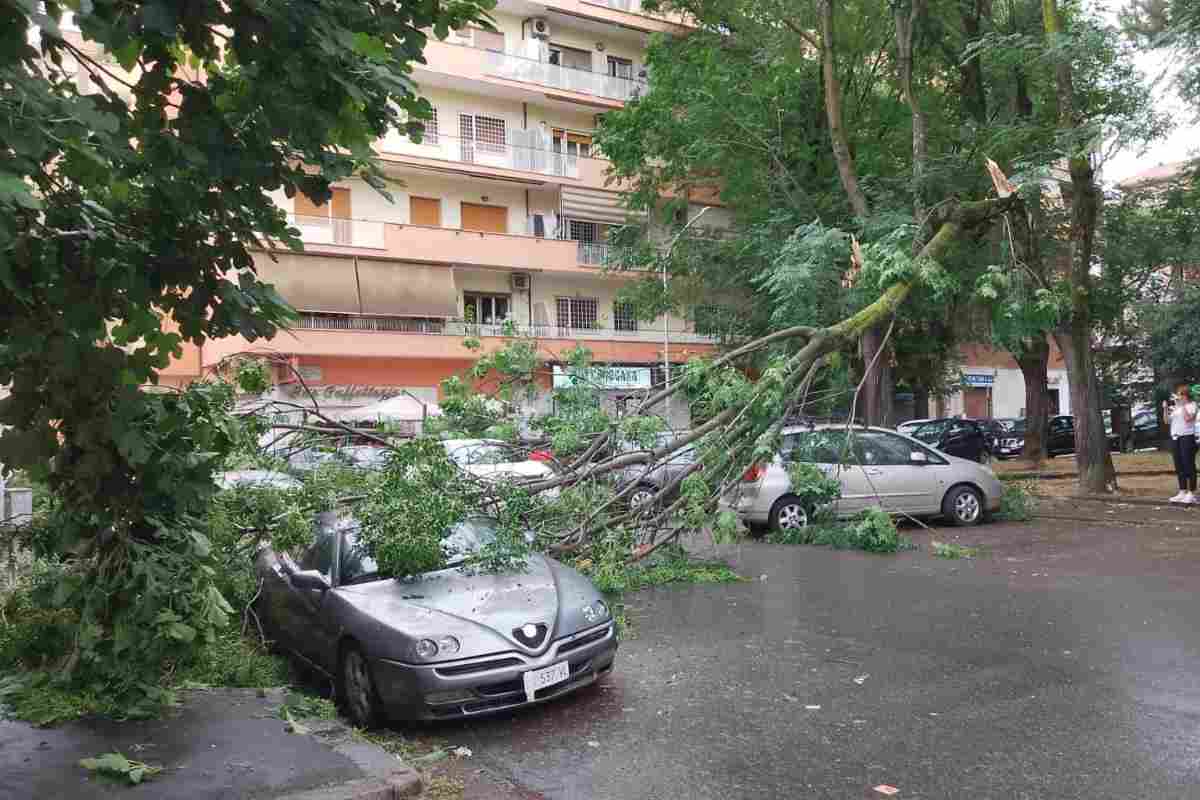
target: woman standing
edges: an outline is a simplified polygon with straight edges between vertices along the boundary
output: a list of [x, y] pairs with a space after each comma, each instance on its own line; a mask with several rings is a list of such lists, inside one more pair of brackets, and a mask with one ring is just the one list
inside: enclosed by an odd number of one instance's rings
[[1170, 417], [1170, 429], [1175, 469], [1180, 492], [1169, 500], [1174, 503], [1195, 504], [1197, 500], [1195, 493], [1197, 489], [1196, 462], [1197, 442], [1197, 404], [1191, 399], [1189, 387], [1186, 383], [1179, 383], [1175, 388], [1175, 404]]

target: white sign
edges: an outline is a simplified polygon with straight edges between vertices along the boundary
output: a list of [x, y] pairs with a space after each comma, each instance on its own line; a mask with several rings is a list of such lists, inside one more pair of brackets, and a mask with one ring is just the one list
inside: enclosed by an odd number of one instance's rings
[[649, 389], [651, 385], [651, 369], [646, 367], [594, 366], [581, 370], [555, 365], [553, 369], [553, 388], [566, 388], [579, 383], [598, 389]]

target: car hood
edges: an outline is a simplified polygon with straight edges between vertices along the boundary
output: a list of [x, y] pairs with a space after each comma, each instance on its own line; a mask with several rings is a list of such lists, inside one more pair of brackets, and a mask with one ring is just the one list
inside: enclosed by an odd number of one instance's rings
[[[545, 557], [531, 554], [521, 572], [501, 574], [469, 574], [455, 567], [401, 580], [381, 580], [341, 588], [344, 597], [360, 614], [372, 620], [377, 635], [381, 628], [402, 635], [383, 645], [389, 656], [406, 661], [415, 660], [410, 648], [418, 639], [452, 635], [460, 640], [463, 649], [455, 659], [514, 650], [530, 654], [542, 654], [554, 639], [572, 633], [581, 626], [575, 622], [576, 610], [598, 599], [598, 593], [584, 577]], [[540, 636], [533, 643], [519, 639], [515, 632], [529, 624], [539, 627]], [[402, 641], [405, 652], [396, 652]]]

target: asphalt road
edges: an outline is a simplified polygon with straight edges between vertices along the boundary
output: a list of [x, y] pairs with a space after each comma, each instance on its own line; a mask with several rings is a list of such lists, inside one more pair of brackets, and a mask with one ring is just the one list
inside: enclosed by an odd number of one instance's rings
[[622, 645], [615, 674], [594, 691], [525, 713], [429, 730], [475, 753], [452, 769], [466, 781], [467, 798], [722, 798], [880, 798], [876, 785], [894, 786], [902, 798], [1200, 798], [1200, 613], [1194, 588], [1200, 580], [1200, 512], [1065, 503], [1045, 510], [1054, 519], [984, 526], [966, 533], [909, 531], [916, 542], [955, 540], [984, 548], [977, 559], [953, 561], [931, 557], [927, 547], [890, 557], [814, 548], [746, 544], [726, 554], [750, 580], [742, 584], [669, 587], [645, 591], [631, 598], [630, 615], [635, 637]]

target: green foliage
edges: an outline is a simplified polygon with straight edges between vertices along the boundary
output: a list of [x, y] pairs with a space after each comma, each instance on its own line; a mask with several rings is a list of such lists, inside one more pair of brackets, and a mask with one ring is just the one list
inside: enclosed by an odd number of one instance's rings
[[978, 548], [971, 547], [960, 545], [956, 543], [946, 543], [934, 540], [930, 544], [930, 549], [932, 554], [936, 557], [954, 560], [954, 559], [973, 558], [978, 555]]
[[143, 780], [152, 778], [162, 771], [163, 767], [150, 765], [144, 762], [129, 759], [118, 753], [107, 753], [100, 756], [81, 759], [78, 764], [85, 769], [133, 785], [140, 784]]
[[998, 519], [1023, 522], [1032, 519], [1038, 500], [1032, 492], [1033, 484], [1028, 482], [1009, 481], [1004, 484], [1000, 510], [997, 515]]
[[768, 541], [777, 544], [805, 544], [829, 546], [835, 549], [856, 549], [868, 552], [891, 553], [912, 547], [906, 538], [900, 535], [891, 516], [879, 509], [869, 507], [851, 522], [824, 519], [798, 530], [772, 531], [768, 536]]
[[[301, 246], [271, 193], [327, 201], [331, 183], [357, 174], [380, 190], [385, 184], [369, 146], [395, 126], [417, 130], [432, 107], [414, 94], [408, 63], [420, 59], [428, 29], [441, 36], [483, 16], [489, 0], [448, 3], [285, 3], [51, 2], [0, 3], [0, 134], [5, 156], [0, 163], [0, 384], [11, 389], [0, 403], [0, 462], [47, 486], [54, 496], [33, 540], [40, 554], [63, 561], [60, 581], [40, 609], [73, 612], [71, 642], [47, 668], [56, 689], [105, 698], [132, 714], [148, 713], [169, 698], [162, 676], [220, 638], [233, 610], [221, 593], [212, 543], [205, 532], [214, 471], [254, 433], [230, 414], [234, 389], [220, 381], [179, 392], [155, 390], [159, 372], [188, 344], [237, 333], [250, 341], [271, 336], [294, 315], [273, 287], [256, 280], [252, 250], [266, 240]], [[235, 371], [244, 391], [262, 391], [267, 379], [260, 365], [243, 361]], [[84, 44], [58, 27], [65, 7], [71, 9]]]
[[727, 565], [721, 562], [697, 560], [677, 545], [666, 545], [642, 560], [629, 565], [628, 560], [633, 540], [632, 534], [617, 531], [594, 542], [586, 556], [577, 559], [574, 566], [593, 581], [599, 590], [607, 594], [615, 595], [648, 587], [676, 583], [729, 583], [743, 579]]
[[797, 460], [790, 460], [787, 465], [791, 493], [800, 498], [805, 508], [813, 510], [814, 519], [810, 519], [810, 523], [820, 521], [829, 515], [833, 505], [841, 496], [841, 481], [831, 477], [813, 463]]
[[244, 636], [240, 630], [231, 627], [202, 649], [174, 677], [181, 688], [217, 687], [263, 688], [283, 685], [289, 682], [292, 673], [285, 657], [271, 653], [259, 640], [257, 629], [251, 623]]
[[297, 691], [288, 691], [278, 711], [278, 715], [282, 719], [288, 717], [299, 719], [310, 719], [331, 720], [337, 718], [337, 706], [331, 699]]
[[868, 508], [860, 514], [851, 527], [853, 546], [866, 552], [895, 553], [901, 546], [901, 540], [894, 521], [890, 515], [880, 509]]

